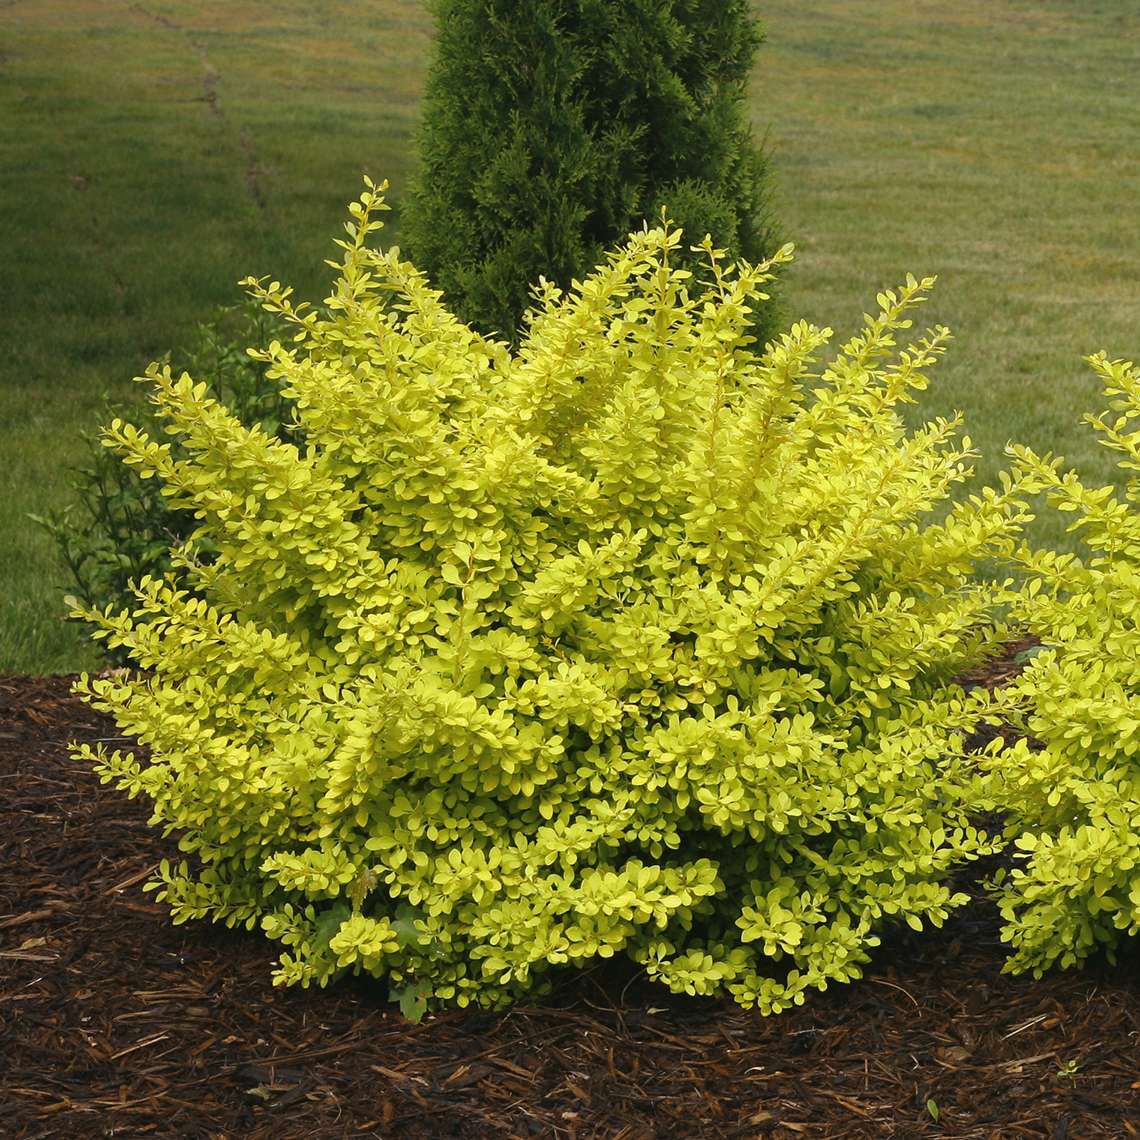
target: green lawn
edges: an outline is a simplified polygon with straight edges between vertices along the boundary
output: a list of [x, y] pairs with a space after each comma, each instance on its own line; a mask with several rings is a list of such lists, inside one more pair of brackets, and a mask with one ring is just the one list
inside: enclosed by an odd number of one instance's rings
[[[756, 121], [767, 119], [781, 184], [780, 215], [800, 255], [790, 283], [792, 312], [846, 331], [872, 301], [874, 287], [899, 280], [906, 271], [940, 276], [928, 319], [950, 325], [956, 338], [920, 410], [924, 414], [966, 413], [968, 433], [983, 453], [979, 474], [991, 474], [1004, 465], [1002, 451], [1010, 438], [1059, 453], [1093, 479], [1114, 478], [1111, 456], [1079, 422], [1084, 411], [1099, 410], [1100, 393], [1081, 357], [1099, 349], [1135, 360], [1140, 352], [1140, 162], [1140, 7], [1132, 0], [896, 0], [869, 5], [831, 0], [802, 5], [786, 0], [763, 0], [770, 40], [757, 75]], [[1034, 537], [1057, 544], [1066, 542], [1062, 525], [1044, 518]]]
[[[187, 340], [194, 323], [237, 295], [234, 282], [246, 273], [271, 273], [319, 296], [344, 202], [357, 193], [361, 171], [391, 179], [396, 205], [412, 164], [410, 146], [429, 43], [430, 21], [420, 0], [372, 0], [371, 4], [176, 0], [16, 0], [0, 7], [1, 288], [6, 301], [0, 379], [0, 459], [9, 488], [0, 505], [0, 670], [63, 671], [95, 660], [59, 616], [62, 575], [48, 542], [27, 518], [66, 501], [66, 470], [104, 395], [127, 396], [130, 380], [155, 354]], [[773, 148], [783, 225], [801, 255], [786, 288], [790, 311], [849, 331], [878, 289], [912, 271], [942, 278], [929, 319], [949, 323], [960, 337], [922, 411], [963, 410], [991, 473], [1009, 437], [1063, 453], [1094, 478], [1109, 477], [1109, 458], [1078, 424], [1098, 397], [1079, 357], [1102, 346], [1117, 356], [1140, 354], [1140, 229], [1133, 220], [1140, 184], [1135, 155], [1140, 83], [1140, 12], [1133, 0], [883, 0], [874, 6], [843, 0], [764, 0], [758, 6], [769, 31], [753, 84], [754, 118]]]
[[319, 296], [346, 200], [359, 192], [361, 172], [392, 179], [394, 192], [405, 182], [431, 23], [418, 0], [384, 0], [372, 3], [229, 0], [200, 1], [24, 0], [0, 9], [0, 169], [4, 171], [0, 276], [7, 332], [0, 368], [0, 462], [10, 488], [0, 504], [0, 670], [61, 671], [93, 661], [75, 629], [60, 622], [62, 577], [51, 544], [27, 517], [66, 500], [67, 464], [75, 458], [78, 432], [92, 428], [103, 394], [135, 396], [129, 381], [156, 355], [187, 340], [196, 322], [241, 295], [235, 284], [245, 274], [273, 273]]

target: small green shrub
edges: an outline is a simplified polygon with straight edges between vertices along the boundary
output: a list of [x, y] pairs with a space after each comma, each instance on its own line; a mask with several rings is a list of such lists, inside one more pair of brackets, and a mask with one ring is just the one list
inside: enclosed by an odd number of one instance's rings
[[[716, 244], [754, 262], [775, 252], [767, 162], [751, 138], [744, 94], [761, 35], [747, 0], [435, 0], [437, 31], [420, 138], [420, 175], [400, 222], [411, 258], [444, 293], [451, 310], [481, 331], [517, 342], [534, 283], [543, 275], [563, 288], [592, 270], [606, 249], [667, 207], [674, 220], [697, 240], [708, 231]], [[757, 304], [753, 330], [763, 340], [776, 324], [773, 306]]]
[[[1086, 489], [1074, 473], [1061, 474], [1057, 463], [1017, 447], [1011, 452], [1056, 509], [1076, 514], [1070, 530], [1080, 534], [1089, 551], [1084, 561], [1050, 552], [1023, 552], [1028, 579], [1013, 616], [1044, 643], [1011, 694], [1025, 702], [1016, 724], [1037, 742], [1023, 741], [1001, 755], [994, 767], [997, 801], [1009, 811], [1010, 829], [1027, 862], [1004, 880], [999, 897], [1006, 939], [1015, 949], [1008, 968], [1040, 975], [1051, 965], [1075, 965], [1101, 947], [1111, 953], [1122, 937], [1140, 932], [1140, 509], [1140, 479], [1134, 473], [1121, 493], [1111, 487]], [[1130, 362], [1110, 361], [1102, 354], [1088, 359], [1104, 382], [1112, 406], [1105, 414], [1087, 417], [1107, 446], [1122, 453], [1121, 469], [1140, 473], [1140, 372]]]
[[372, 185], [352, 211], [341, 276], [322, 316], [298, 305], [277, 284], [253, 286], [265, 305], [295, 323], [301, 341], [262, 354], [305, 434], [303, 449], [241, 422], [189, 376], [153, 368], [156, 406], [179, 448], [118, 421], [108, 435], [127, 462], [200, 520], [170, 579], [141, 582], [133, 613], [80, 612], [147, 672], [80, 682], [78, 689], [151, 752], [78, 747], [108, 782], [153, 800], [155, 820], [180, 835], [187, 862], [163, 866], [157, 888], [178, 922], [205, 917], [262, 930], [283, 944], [278, 982], [322, 985], [346, 969], [387, 977], [403, 1000], [497, 1006], [548, 983], [551, 970], [624, 953], [676, 992], [725, 993], [769, 1013], [860, 971], [884, 924], [936, 925], [965, 898], [945, 883], [952, 868], [995, 847], [970, 821], [980, 777], [964, 743], [988, 705], [949, 683], [995, 641], [994, 588], [970, 577], [977, 559], [1007, 553], [1024, 513], [1013, 483], [958, 504], [940, 523], [922, 523], [968, 471], [969, 443], [941, 419], [909, 434], [897, 412], [944, 349], [945, 329], [899, 351], [895, 340], [931, 283], [909, 279], [824, 368], [816, 361], [831, 332], [800, 322], [758, 357], [746, 332], [774, 265], [735, 264], [706, 243], [702, 279], [675, 267], [682, 235], [670, 226], [636, 233], [572, 293], [545, 286], [537, 314], [516, 354], [459, 323], [412, 265], [368, 246], [382, 199]]
[[[161, 577], [171, 568], [172, 550], [184, 543], [196, 525], [193, 513], [172, 506], [160, 483], [145, 479], [107, 448], [98, 434], [89, 438], [86, 456], [73, 474], [71, 504], [40, 521], [53, 536], [69, 576], [67, 588], [87, 609], [128, 608], [135, 602], [131, 584], [146, 576]], [[266, 345], [274, 335], [283, 335], [283, 325], [251, 300], [222, 310], [199, 328], [189, 348], [178, 356], [190, 373], [208, 380], [212, 392], [244, 425], [258, 425], [281, 440], [297, 440], [296, 429], [288, 422], [293, 407], [281, 397], [279, 386], [267, 379], [265, 363], [249, 356], [246, 345]], [[129, 414], [152, 431], [162, 429], [157, 416], [148, 407], [125, 409], [120, 406], [106, 409], [105, 422], [116, 414]], [[181, 454], [179, 442], [173, 441], [173, 455]]]

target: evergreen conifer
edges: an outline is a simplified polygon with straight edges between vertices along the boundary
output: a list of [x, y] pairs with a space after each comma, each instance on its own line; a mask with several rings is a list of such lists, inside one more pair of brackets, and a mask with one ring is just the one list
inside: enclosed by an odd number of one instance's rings
[[[515, 342], [533, 283], [542, 275], [564, 288], [594, 267], [604, 249], [643, 224], [659, 222], [662, 205], [695, 245], [709, 232], [715, 244], [755, 262], [776, 250], [769, 211], [765, 158], [752, 141], [743, 101], [747, 79], [761, 33], [746, 0], [436, 0], [437, 36], [421, 134], [421, 172], [407, 208], [402, 232], [413, 257], [463, 320]], [[758, 335], [771, 331], [771, 306], [756, 319]]]

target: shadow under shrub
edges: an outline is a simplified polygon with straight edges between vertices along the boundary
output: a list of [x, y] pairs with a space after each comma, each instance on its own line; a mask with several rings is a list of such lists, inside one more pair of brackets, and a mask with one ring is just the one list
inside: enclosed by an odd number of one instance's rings
[[730, 263], [707, 243], [700, 276], [676, 267], [683, 236], [670, 226], [635, 233], [573, 292], [546, 285], [517, 352], [457, 322], [413, 266], [369, 245], [383, 200], [372, 184], [352, 211], [340, 279], [320, 312], [295, 304], [287, 289], [253, 283], [255, 296], [297, 329], [292, 348], [276, 343], [260, 356], [294, 412], [303, 446], [242, 421], [189, 376], [152, 368], [156, 411], [173, 442], [118, 421], [107, 438], [127, 463], [199, 520], [166, 578], [141, 581], [131, 612], [78, 610], [147, 673], [81, 681], [78, 690], [150, 750], [151, 760], [105, 746], [75, 750], [121, 789], [153, 799], [156, 822], [180, 834], [186, 862], [163, 866], [155, 886], [178, 922], [202, 918], [260, 928], [283, 945], [278, 981], [322, 985], [346, 969], [386, 977], [408, 1010], [449, 1003], [499, 1006], [549, 983], [551, 970], [624, 953], [675, 992], [722, 993], [771, 1013], [859, 972], [886, 923], [937, 924], [965, 898], [946, 883], [953, 869], [997, 846], [970, 823], [982, 783], [964, 740], [991, 710], [984, 690], [966, 695], [950, 681], [999, 642], [994, 587], [971, 576], [977, 560], [1008, 555], [1025, 512], [1010, 480], [926, 520], [969, 471], [970, 447], [945, 420], [908, 433], [897, 413], [944, 349], [942, 328], [900, 351], [895, 342], [931, 283], [914, 280], [878, 296], [879, 312], [823, 366], [830, 331], [800, 322], [758, 356], [747, 330], [782, 251], [768, 264]]

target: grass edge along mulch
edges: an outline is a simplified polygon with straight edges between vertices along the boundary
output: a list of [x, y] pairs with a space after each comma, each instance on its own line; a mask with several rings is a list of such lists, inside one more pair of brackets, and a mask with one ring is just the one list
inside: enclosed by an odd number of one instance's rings
[[[811, 997], [805, 1006], [768, 1020], [723, 1001], [677, 997], [611, 965], [568, 977], [545, 1005], [502, 1013], [448, 1012], [411, 1025], [387, 1001], [383, 986], [351, 980], [324, 991], [280, 990], [270, 984], [273, 948], [262, 938], [200, 924], [175, 928], [140, 886], [158, 860], [175, 847], [146, 825], [147, 808], [106, 787], [66, 756], [67, 740], [114, 737], [115, 727], [69, 695], [71, 678], [0, 678], [0, 1093], [5, 1135], [24, 1138], [105, 1136], [248, 1137], [514, 1138], [639, 1140], [716, 1137], [1123, 1137], [1140, 1135], [1140, 986], [1135, 960], [1033, 979], [1004, 976], [996, 913], [984, 900], [957, 913], [943, 931], [892, 935], [860, 982]], [[1010, 675], [1010, 657], [985, 679]]]

